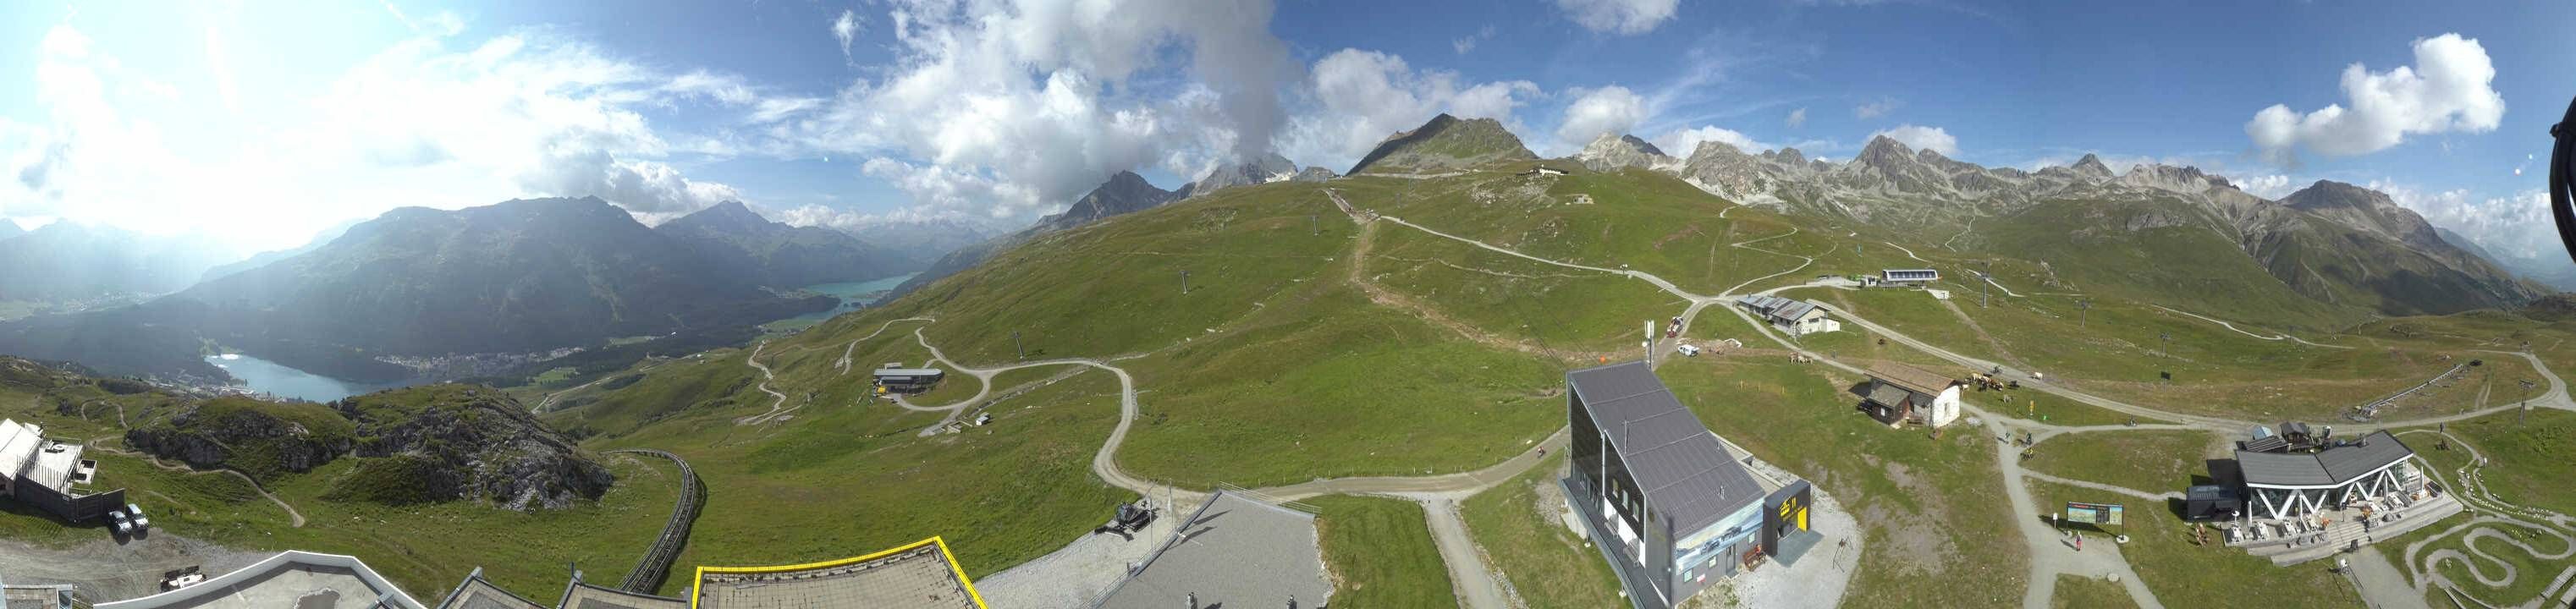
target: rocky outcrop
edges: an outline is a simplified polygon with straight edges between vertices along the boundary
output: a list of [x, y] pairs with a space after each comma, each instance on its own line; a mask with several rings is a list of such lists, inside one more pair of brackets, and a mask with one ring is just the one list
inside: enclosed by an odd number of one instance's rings
[[435, 498], [486, 501], [511, 510], [562, 509], [581, 499], [596, 499], [612, 485], [615, 477], [560, 435], [536, 420], [522, 403], [493, 389], [462, 385], [439, 385], [411, 388], [351, 398], [335, 405], [338, 411], [355, 423], [361, 439], [352, 454], [362, 458], [406, 458], [427, 465], [405, 469], [418, 472]]
[[1309, 166], [1300, 171], [1291, 178], [1292, 181], [1303, 182], [1323, 182], [1340, 176], [1328, 168], [1317, 166]]
[[176, 459], [198, 469], [233, 469], [262, 480], [272, 480], [289, 474], [307, 472], [348, 453], [355, 446], [354, 427], [324, 406], [307, 403], [273, 403], [234, 396], [203, 401], [160, 423], [129, 430], [124, 438], [129, 447], [160, 457]]
[[398, 504], [466, 499], [517, 511], [569, 508], [578, 500], [599, 498], [614, 482], [614, 476], [603, 466], [533, 417], [521, 403], [491, 388], [453, 384], [404, 388], [351, 398], [331, 404], [270, 402], [238, 397], [219, 398], [195, 404], [166, 421], [127, 432], [127, 444], [152, 455], [179, 460], [199, 469], [234, 469], [266, 482], [309, 471], [340, 459], [360, 460], [328, 482], [325, 499]]
[[1253, 185], [1292, 179], [1298, 175], [1298, 167], [1291, 161], [1275, 153], [1271, 153], [1256, 161], [1250, 161], [1219, 167], [1186, 186], [1181, 191], [1187, 197], [1201, 196], [1236, 186]]

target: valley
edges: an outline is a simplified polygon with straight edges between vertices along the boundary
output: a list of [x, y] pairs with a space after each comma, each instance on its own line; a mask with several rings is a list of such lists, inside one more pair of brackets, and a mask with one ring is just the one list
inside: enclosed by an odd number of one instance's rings
[[[1222, 488], [1316, 505], [1327, 563], [1356, 599], [1459, 598], [1462, 606], [1594, 606], [1619, 594], [1621, 583], [1551, 507], [1566, 444], [1565, 370], [1643, 357], [1697, 419], [1758, 462], [1805, 480], [1855, 522], [1804, 563], [1731, 583], [1758, 594], [1767, 578], [1823, 568], [1836, 593], [1818, 606], [2047, 606], [2061, 594], [2197, 607], [2256, 590], [2300, 589], [2315, 606], [2350, 606], [2372, 593], [2313, 567], [2276, 567], [2238, 550], [2185, 542], [2183, 522], [2151, 507], [2133, 510], [2132, 544], [2077, 553], [2038, 517], [2066, 500], [2159, 499], [2187, 487], [2203, 453], [2252, 427], [2296, 419], [2359, 428], [2415, 429], [2498, 420], [2528, 409], [2576, 410], [2557, 375], [2576, 327], [2541, 309], [2404, 315], [2314, 300], [2239, 257], [2190, 290], [2161, 275], [2116, 275], [2097, 262], [2025, 258], [1978, 235], [2012, 235], [2014, 219], [1991, 218], [1932, 239], [1854, 218], [1748, 205], [1658, 170], [1634, 167], [1535, 176], [1520, 155], [1475, 153], [1486, 160], [1438, 173], [1256, 183], [1154, 204], [1018, 239], [978, 263], [872, 306], [812, 314], [689, 351], [655, 338], [602, 346], [651, 348], [628, 361], [593, 360], [505, 392], [515, 406], [605, 465], [617, 484], [558, 510], [519, 515], [473, 499], [387, 504], [353, 500], [348, 483], [378, 474], [336, 461], [303, 472], [251, 474], [265, 489], [160, 469], [114, 453], [101, 462], [155, 506], [171, 536], [236, 550], [306, 548], [361, 553], [409, 590], [441, 590], [471, 564], [508, 590], [542, 599], [569, 560], [620, 573], [655, 534], [677, 491], [669, 465], [610, 451], [656, 448], [687, 459], [708, 491], [675, 564], [781, 564], [825, 560], [938, 535], [991, 599], [1044, 598], [1030, 586], [1116, 585], [1113, 563], [1142, 559], [1151, 544], [1087, 536], [1115, 506], [1141, 498], [1185, 507]], [[1894, 429], [1860, 415], [1853, 389], [1886, 361], [2013, 382], [2020, 388], [1968, 394], [1969, 423], [1933, 433]], [[94, 396], [66, 403], [58, 386], [0, 390], [8, 415], [104, 438], [184, 413], [186, 398]], [[1825, 302], [1842, 331], [1786, 336], [1735, 303], [1757, 293]], [[879, 400], [865, 374], [885, 362], [942, 367], [950, 378], [925, 394]], [[1945, 276], [1925, 289], [1851, 288], [1850, 277], [1928, 266]], [[0, 524], [75, 548], [87, 527], [47, 533], [42, 515], [11, 513]], [[928, 274], [807, 287], [837, 296], [893, 291]], [[1352, 534], [1406, 540], [1390, 557], [1349, 552]], [[448, 543], [459, 534], [552, 541], [511, 545]], [[2493, 467], [2507, 481], [2548, 465], [2517, 458]], [[2549, 491], [2511, 482], [2511, 502], [2551, 501]], [[2113, 467], [2179, 451], [2152, 471], [2107, 473]], [[300, 378], [311, 386], [309, 397], [372, 389]], [[2400, 391], [2366, 422], [2336, 419]], [[2010, 439], [2026, 433], [2043, 456], [2026, 462]], [[688, 578], [670, 578], [649, 593], [683, 595]], [[1695, 357], [1674, 353], [1675, 340], [1712, 349]], [[2117, 590], [2084, 583], [2119, 574]], [[1433, 133], [1476, 130], [1467, 120]]]

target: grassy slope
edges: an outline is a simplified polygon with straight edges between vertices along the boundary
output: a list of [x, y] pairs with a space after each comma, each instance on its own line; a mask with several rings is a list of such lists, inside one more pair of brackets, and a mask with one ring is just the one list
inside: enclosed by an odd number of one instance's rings
[[2094, 432], [2060, 435], [2036, 446], [2036, 456], [2023, 463], [2028, 469], [2065, 478], [2109, 484], [2151, 493], [2179, 492], [2191, 485], [2208, 483], [2207, 458], [2232, 458], [2227, 446], [2215, 444], [2218, 436], [2200, 431], [2157, 431]]
[[[2223, 545], [2223, 532], [2210, 530], [2211, 544], [2204, 546], [2193, 544], [2190, 527], [2160, 506], [2156, 509], [2127, 510], [2123, 530], [2133, 541], [2120, 547], [2124, 556], [2161, 603], [2169, 607], [2220, 607], [2241, 605], [2246, 598], [2263, 598], [2269, 607], [2294, 608], [2358, 607], [2363, 604], [2350, 583], [2327, 569], [2331, 564], [2314, 562], [2290, 567], [2275, 566], [2269, 561]], [[2061, 509], [2065, 502], [2098, 498], [2099, 492], [2033, 480], [2028, 484], [2043, 513]], [[2110, 541], [2097, 534], [2087, 545]]]
[[[923, 439], [910, 432], [937, 420], [937, 413], [910, 413], [883, 402], [809, 406], [787, 424], [741, 427], [730, 421], [750, 409], [686, 413], [627, 436], [594, 442], [600, 447], [659, 447], [688, 457], [710, 489], [708, 503], [678, 564], [739, 565], [785, 564], [858, 555], [935, 535], [944, 536], [971, 577], [980, 577], [1056, 549], [1107, 517], [1110, 509], [1134, 495], [1105, 486], [1088, 472], [1089, 455], [1107, 435], [1117, 409], [1116, 380], [1106, 373], [1087, 372], [992, 405], [993, 425]], [[912, 425], [887, 425], [888, 418], [909, 419]], [[663, 591], [676, 592], [682, 584], [677, 577]]]
[[1990, 440], [1978, 433], [1954, 433], [1936, 441], [1919, 431], [1892, 431], [1856, 412], [1844, 390], [1861, 379], [1827, 373], [1827, 368], [1772, 358], [1723, 360], [1705, 357], [1671, 361], [1658, 374], [1716, 432], [1762, 458], [1814, 482], [1843, 503], [1866, 528], [1866, 549], [1845, 599], [1845, 607], [2008, 606], [2018, 601], [2028, 558], [2006, 510], [1993, 509], [1990, 503], [2003, 492]]
[[1430, 303], [1455, 320], [1495, 334], [1553, 349], [1591, 351], [1631, 350], [1643, 337], [1640, 321], [1659, 311], [1680, 312], [1689, 303], [1637, 280], [1614, 275], [1538, 263], [1402, 227], [1380, 227], [1368, 236], [1373, 241], [1363, 269], [1368, 281], [1419, 303]]
[[1562, 455], [1550, 457], [1532, 470], [1465, 501], [1460, 510], [1469, 530], [1493, 568], [1503, 574], [1514, 592], [1533, 609], [1613, 607], [1621, 602], [1619, 581], [1599, 552], [1566, 528], [1555, 510], [1563, 509], [1561, 500], [1541, 504], [1541, 496], [1560, 497], [1551, 490], [1564, 463]]
[[[609, 460], [620, 482], [597, 502], [581, 502], [572, 509], [523, 514], [462, 502], [392, 507], [362, 502], [338, 502], [323, 499], [332, 483], [358, 463], [346, 458], [302, 474], [281, 473], [271, 482], [271, 491], [308, 518], [304, 528], [289, 527], [289, 515], [238, 478], [225, 474], [168, 471], [139, 457], [116, 453], [116, 405], [123, 404], [132, 422], [156, 419], [178, 409], [152, 396], [111, 396], [87, 390], [68, 393], [75, 402], [91, 402], [88, 420], [34, 407], [49, 400], [21, 390], [0, 388], [0, 416], [43, 424], [51, 436], [101, 438], [87, 456], [100, 462], [99, 488], [126, 488], [129, 500], [142, 505], [160, 531], [241, 549], [265, 551], [293, 549], [358, 555], [415, 595], [433, 595], [452, 587], [472, 566], [484, 566], [490, 578], [519, 593], [538, 596], [560, 593], [564, 563], [578, 561], [593, 573], [623, 574], [660, 529], [678, 492], [669, 466], [624, 459]], [[66, 527], [47, 514], [13, 508], [0, 512], [0, 536], [56, 547], [107, 539], [108, 533], [97, 523]]]
[[1434, 608], [1456, 606], [1447, 569], [1428, 530], [1423, 509], [1413, 502], [1389, 498], [1330, 496], [1304, 501], [1318, 509], [1318, 533], [1327, 563], [1335, 581], [1333, 606]]

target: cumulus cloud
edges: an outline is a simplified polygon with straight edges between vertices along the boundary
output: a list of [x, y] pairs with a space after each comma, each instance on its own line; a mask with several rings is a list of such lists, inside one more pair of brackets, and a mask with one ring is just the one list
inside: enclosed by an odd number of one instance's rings
[[1443, 111], [1464, 118], [1491, 118], [1514, 126], [1513, 112], [1541, 93], [1538, 86], [1528, 81], [1470, 82], [1454, 72], [1412, 69], [1400, 56], [1346, 48], [1316, 61], [1305, 84], [1312, 107], [1293, 119], [1281, 141], [1282, 153], [1299, 162], [1339, 168], [1348, 166], [1392, 133], [1415, 128]]
[[1623, 35], [1641, 34], [1652, 30], [1675, 15], [1679, 4], [1678, 0], [1555, 0], [1556, 5], [1574, 22], [1590, 31]]
[[[1023, 212], [1038, 201], [1061, 206], [1115, 172], [1155, 164], [1181, 173], [1223, 159], [1246, 158], [1272, 150], [1274, 136], [1287, 119], [1278, 91], [1297, 74], [1282, 42], [1267, 31], [1272, 8], [1268, 1], [1136, 0], [1072, 3], [1030, 1], [894, 3], [886, 19], [898, 56], [879, 76], [858, 81], [818, 107], [767, 129], [768, 152], [840, 154], [889, 159], [868, 175], [887, 174], [918, 203], [973, 206], [976, 213]], [[954, 196], [969, 182], [1003, 195], [988, 199]]]
[[2241, 190], [2268, 199], [2278, 199], [2294, 192], [2305, 185], [2286, 175], [2274, 174], [2264, 174], [2237, 178], [2231, 182]]
[[2387, 194], [2398, 204], [2423, 216], [2432, 224], [2455, 231], [2470, 238], [2480, 247], [2502, 258], [2511, 259], [2545, 258], [2563, 261], [2563, 249], [2548, 211], [2549, 203], [2547, 191], [2535, 189], [2504, 197], [2480, 197], [2465, 189], [2426, 191], [2390, 179], [2369, 181], [2367, 187]]
[[2356, 62], [2342, 71], [2340, 87], [2350, 107], [2336, 103], [2303, 115], [2280, 103], [2260, 110], [2243, 128], [2264, 160], [2283, 165], [2296, 164], [2295, 149], [2333, 156], [2348, 156], [2380, 151], [2401, 143], [2408, 134], [2491, 131], [2498, 126], [2506, 105], [2491, 85], [2497, 72], [2480, 42], [2454, 33], [2413, 41], [2414, 64], [2376, 73]]
[[1871, 119], [1885, 116], [1903, 105], [1901, 101], [1890, 98], [1881, 98], [1880, 100], [1861, 104], [1855, 107], [1854, 112], [1855, 116], [1860, 119]]
[[1904, 124], [1895, 128], [1873, 132], [1872, 138], [1884, 136], [1917, 150], [1931, 150], [1946, 156], [1957, 156], [1957, 139], [1942, 128]]
[[1568, 147], [1580, 147], [1604, 135], [1625, 134], [1651, 114], [1644, 98], [1622, 86], [1609, 86], [1596, 89], [1573, 91], [1577, 98], [1565, 109], [1565, 115], [1556, 132], [1559, 143]]
[[852, 61], [851, 54], [851, 48], [854, 41], [861, 31], [864, 21], [852, 10], [845, 9], [829, 26], [829, 30], [838, 43], [846, 63]]
[[1784, 121], [1785, 125], [1792, 128], [1802, 127], [1807, 119], [1807, 108], [1801, 107], [1794, 110], [1788, 114]]
[[1727, 144], [1742, 152], [1753, 153], [1780, 148], [1776, 145], [1759, 142], [1740, 132], [1714, 126], [1704, 126], [1696, 128], [1675, 130], [1649, 140], [1670, 155], [1687, 158], [1703, 142], [1715, 141]]
[[249, 248], [288, 245], [331, 223], [408, 205], [455, 208], [526, 196], [600, 196], [653, 221], [740, 195], [728, 185], [689, 178], [667, 158], [674, 148], [646, 119], [644, 111], [690, 103], [749, 108], [759, 103], [760, 91], [726, 75], [700, 72], [671, 74], [608, 57], [585, 45], [529, 32], [451, 49], [446, 26], [367, 56], [308, 98], [245, 88], [239, 94], [268, 96], [244, 107], [294, 107], [300, 109], [257, 135], [214, 146], [177, 147], [165, 137], [199, 137], [208, 121], [200, 109], [114, 94], [148, 78], [94, 47], [78, 28], [67, 22], [48, 31], [36, 56], [33, 96], [41, 115], [25, 122], [0, 117], [0, 163], [12, 180], [0, 180], [0, 217], [58, 216], [156, 233], [207, 231]]

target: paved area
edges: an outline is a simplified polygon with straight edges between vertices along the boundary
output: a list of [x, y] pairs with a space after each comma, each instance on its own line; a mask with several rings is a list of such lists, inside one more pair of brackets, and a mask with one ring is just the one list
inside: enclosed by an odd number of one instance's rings
[[1811, 549], [1793, 566], [1770, 564], [1749, 573], [1740, 574], [1730, 583], [1740, 606], [1749, 608], [1822, 609], [1838, 606], [1864, 550], [1862, 525], [1840, 503], [1820, 489], [1812, 490], [1811, 529], [1823, 535], [1825, 539]]
[[703, 609], [823, 609], [847, 607], [894, 607], [975, 609], [977, 604], [964, 584], [958, 579], [939, 544], [926, 544], [868, 560], [800, 570], [754, 573], [706, 572], [698, 580], [696, 606]]
[[2406, 574], [2391, 563], [2378, 550], [2349, 553], [2351, 569], [2350, 576], [2370, 609], [2429, 609], [2422, 590], [2411, 585]]
[[[976, 584], [991, 609], [1045, 609], [1085, 607], [1102, 597], [1124, 577], [1129, 566], [1142, 563], [1163, 541], [1170, 538], [1178, 522], [1188, 514], [1175, 515], [1166, 509], [1155, 521], [1129, 539], [1113, 534], [1084, 534], [1066, 546], [1046, 555], [987, 577]], [[1105, 522], [1110, 514], [1104, 513], [1101, 518]]]
[[1187, 517], [1177, 533], [1133, 576], [1113, 589], [1099, 606], [1110, 609], [1157, 609], [1182, 606], [1183, 600], [1193, 600], [1198, 607], [1275, 607], [1292, 602], [1301, 607], [1328, 606], [1332, 589], [1325, 572], [1313, 515], [1229, 493], [1219, 493]]

